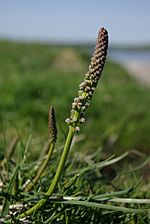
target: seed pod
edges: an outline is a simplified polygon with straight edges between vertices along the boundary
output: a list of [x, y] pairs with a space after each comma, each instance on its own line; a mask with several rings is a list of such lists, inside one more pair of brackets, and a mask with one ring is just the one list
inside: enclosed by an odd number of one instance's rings
[[49, 110], [48, 123], [49, 130], [49, 134], [50, 142], [56, 142], [57, 136], [57, 131], [56, 122], [54, 108], [51, 106]]

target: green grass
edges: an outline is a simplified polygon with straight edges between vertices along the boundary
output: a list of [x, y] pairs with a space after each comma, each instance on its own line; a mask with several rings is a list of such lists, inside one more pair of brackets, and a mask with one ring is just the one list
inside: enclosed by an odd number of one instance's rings
[[[52, 196], [39, 211], [26, 218], [33, 223], [115, 223], [141, 223], [145, 224], [149, 222], [149, 186], [148, 180], [149, 176], [148, 167], [150, 159], [147, 155], [150, 144], [149, 134], [150, 118], [149, 89], [137, 84], [121, 66], [108, 61], [105, 67], [103, 76], [86, 115], [87, 120], [76, 138], [62, 175]], [[0, 166], [1, 170], [0, 179], [1, 183], [0, 196], [2, 215], [0, 222], [7, 223], [19, 223], [18, 214], [31, 207], [40, 199], [47, 190], [53, 179], [60, 159], [67, 132], [67, 126], [64, 121], [69, 116], [72, 100], [77, 95], [78, 85], [83, 79], [91, 57], [86, 49], [82, 47], [55, 46], [38, 44], [28, 44], [0, 41], [0, 88], [1, 92], [0, 103], [0, 137], [1, 157]], [[55, 107], [58, 130], [58, 141], [51, 160], [41, 178], [30, 193], [25, 191], [23, 186], [27, 179], [31, 179], [35, 176], [37, 167], [43, 158], [39, 153], [44, 155], [44, 146], [48, 137], [48, 110], [51, 105]], [[109, 157], [109, 153], [117, 155], [131, 149], [136, 149], [117, 157]], [[24, 206], [18, 209], [9, 209], [10, 205], [17, 204]], [[11, 142], [18, 132], [20, 137]], [[126, 199], [131, 199], [127, 204]], [[138, 199], [143, 199], [141, 204]]]
[[[145, 184], [141, 181], [139, 169], [133, 162], [129, 164], [130, 152], [118, 157], [111, 156], [104, 160], [103, 152], [100, 149], [93, 153], [86, 156], [72, 148], [72, 149], [61, 178], [51, 198], [36, 212], [25, 218], [24, 223], [31, 223], [79, 223], [83, 222], [92, 224], [99, 223], [139, 223], [147, 224], [149, 220], [149, 213], [150, 195], [148, 190], [149, 184]], [[39, 181], [30, 192], [25, 192], [23, 185], [29, 179], [31, 180], [35, 174], [35, 167], [41, 163], [42, 158], [31, 162], [30, 159], [32, 146], [31, 141], [31, 137], [30, 135], [25, 147], [21, 142], [21, 138], [15, 148], [15, 152], [6, 162], [5, 167], [3, 162], [0, 163], [3, 186], [0, 192], [0, 203], [3, 207], [0, 219], [1, 223], [11, 223], [12, 219], [16, 223], [23, 223], [23, 221], [19, 220], [18, 214], [32, 207], [39, 199], [43, 197], [43, 192], [46, 192], [53, 179], [62, 152], [62, 148], [56, 148], [53, 154], [52, 159]], [[139, 163], [146, 162], [146, 158], [140, 157]], [[130, 202], [126, 202], [127, 198]], [[12, 207], [15, 205], [17, 206], [16, 208]], [[8, 209], [10, 205], [12, 208]]]

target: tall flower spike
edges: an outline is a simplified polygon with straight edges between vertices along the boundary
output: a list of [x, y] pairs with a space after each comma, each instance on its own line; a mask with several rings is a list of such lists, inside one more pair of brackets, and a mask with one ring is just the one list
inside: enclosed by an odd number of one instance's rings
[[[99, 33], [96, 45], [95, 51], [91, 60], [91, 64], [90, 64], [88, 73], [86, 75], [83, 83], [81, 83], [77, 98], [75, 98], [73, 103], [70, 117], [66, 120], [69, 125], [69, 129], [68, 133], [60, 161], [57, 168], [56, 172], [51, 184], [50, 184], [49, 188], [45, 194], [46, 197], [41, 198], [35, 205], [26, 211], [21, 214], [20, 213], [20, 218], [22, 218], [34, 213], [44, 205], [48, 199], [53, 193], [57, 185], [60, 178], [67, 159], [73, 139], [75, 132], [80, 130], [77, 126], [78, 122], [82, 122], [82, 124], [85, 120], [84, 115], [86, 109], [89, 105], [89, 103], [93, 95], [95, 88], [100, 77], [102, 72], [106, 57], [108, 45], [108, 35], [107, 31], [103, 28], [101, 28], [99, 32]], [[52, 107], [50, 108], [49, 117], [49, 126], [51, 139], [56, 142], [56, 126], [55, 122], [54, 111]], [[51, 144], [53, 150], [53, 148], [55, 144]]]
[[56, 122], [54, 108], [51, 106], [49, 110], [48, 123], [49, 130], [49, 134], [50, 142], [56, 142], [57, 136], [57, 131]]
[[98, 82], [101, 76], [105, 62], [107, 53], [108, 45], [108, 33], [106, 29], [102, 27], [99, 31], [95, 49], [93, 56], [91, 59], [91, 64], [89, 65], [89, 69], [87, 73], [85, 74], [85, 78], [83, 82], [79, 85], [78, 97], [74, 98], [74, 102], [72, 104], [71, 114], [69, 118], [66, 119], [66, 123], [67, 123], [71, 126], [78, 129], [79, 128], [75, 126], [79, 123], [77, 122], [83, 123], [85, 120], [85, 111], [89, 104], [93, 95]]

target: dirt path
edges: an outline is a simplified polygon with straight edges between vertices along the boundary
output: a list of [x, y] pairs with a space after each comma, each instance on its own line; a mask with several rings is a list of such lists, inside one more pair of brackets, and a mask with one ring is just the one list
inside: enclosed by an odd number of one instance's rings
[[137, 80], [138, 81], [143, 84], [147, 86], [150, 86], [150, 63], [146, 62], [134, 61], [130, 61], [132, 62], [128, 62], [124, 64], [124, 65], [127, 69]]

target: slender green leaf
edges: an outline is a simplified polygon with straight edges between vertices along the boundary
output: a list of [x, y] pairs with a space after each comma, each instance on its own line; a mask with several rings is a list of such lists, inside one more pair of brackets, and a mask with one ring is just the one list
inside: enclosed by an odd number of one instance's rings
[[[13, 191], [13, 186], [18, 172], [19, 166], [16, 166], [16, 167], [11, 178], [7, 188], [7, 194], [11, 194]], [[1, 216], [3, 217], [7, 215], [9, 211], [10, 200], [7, 199], [9, 198], [4, 198], [3, 206], [2, 209]]]
[[63, 200], [61, 201], [55, 201], [55, 203], [60, 203], [72, 205], [76, 205], [89, 207], [93, 207], [101, 209], [109, 210], [118, 212], [133, 213], [143, 213], [150, 212], [150, 209], [134, 209], [120, 206], [116, 206], [105, 204], [98, 203], [94, 202], [84, 201], [71, 200], [67, 201], [68, 200], [64, 201]]

